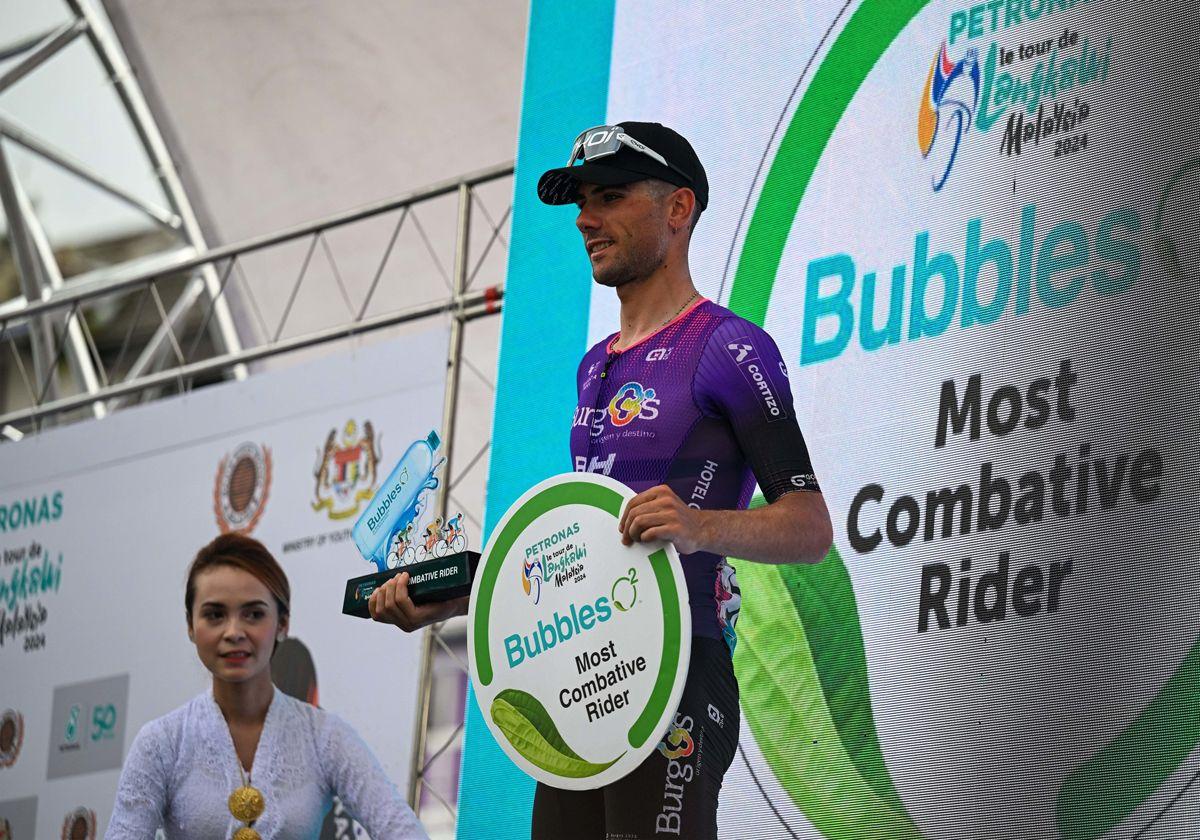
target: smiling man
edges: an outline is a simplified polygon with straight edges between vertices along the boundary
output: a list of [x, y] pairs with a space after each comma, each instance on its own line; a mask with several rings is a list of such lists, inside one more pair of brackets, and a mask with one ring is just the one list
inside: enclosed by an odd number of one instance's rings
[[[700, 295], [691, 278], [688, 255], [692, 232], [709, 199], [706, 173], [690, 144], [675, 131], [655, 123], [629, 122], [586, 130], [575, 140], [567, 166], [542, 174], [537, 193], [546, 204], [578, 206], [577, 224], [597, 283], [614, 289], [620, 301], [620, 329], [587, 351], [577, 371], [578, 399], [569, 439], [574, 469], [607, 474], [636, 491], [618, 523], [625, 541], [669, 540], [677, 547], [687, 582], [693, 633], [689, 673], [680, 705], [658, 748], [633, 773], [601, 789], [569, 792], [538, 783], [532, 823], [533, 839], [631, 840], [667, 836], [715, 839], [718, 793], [737, 746], [740, 715], [732, 657], [741, 595], [728, 556], [762, 563], [813, 563], [823, 559], [832, 543], [832, 526], [795, 414], [786, 368], [774, 342], [762, 329]], [[468, 599], [416, 606], [407, 595], [408, 574], [400, 574], [371, 594], [371, 617], [410, 631], [467, 611]], [[769, 504], [747, 510], [757, 482]]]
[[[618, 524], [626, 541], [670, 540], [678, 549], [688, 587], [693, 633], [689, 674], [680, 707], [657, 750], [630, 775], [601, 789], [576, 793], [538, 784], [533, 814], [533, 838], [583, 837], [616, 840], [670, 836], [715, 839], [718, 792], [736, 749], [740, 716], [732, 658], [740, 594], [728, 556], [763, 563], [818, 562], [828, 553], [833, 530], [795, 414], [786, 368], [772, 339], [757, 326], [699, 295], [687, 263], [691, 236], [708, 200], [707, 176], [691, 145], [675, 131], [656, 123], [625, 122], [586, 130], [575, 141], [567, 166], [546, 172], [539, 181], [538, 195], [547, 205], [573, 204], [595, 282], [614, 289], [620, 301], [620, 329], [587, 351], [577, 372], [578, 400], [569, 442], [574, 468], [609, 475], [636, 491]], [[769, 504], [748, 511], [756, 481]]]

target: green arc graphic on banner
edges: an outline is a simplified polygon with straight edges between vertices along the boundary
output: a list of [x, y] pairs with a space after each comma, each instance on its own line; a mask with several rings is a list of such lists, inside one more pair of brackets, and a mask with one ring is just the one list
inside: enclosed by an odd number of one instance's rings
[[810, 181], [830, 139], [849, 104], [886, 49], [929, 0], [866, 0], [854, 13], [829, 50], [800, 101], [771, 164], [746, 233], [729, 302], [729, 308], [760, 326], [764, 324], [771, 294], [790, 230]]
[[[746, 594], [739, 628], [738, 677], [744, 688], [742, 704], [762, 753], [794, 802], [827, 837], [899, 840], [921, 837], [900, 800], [883, 759], [874, 722], [856, 600], [846, 570], [835, 548], [818, 566], [770, 567], [743, 563], [742, 586]], [[887, 48], [929, 0], [866, 0], [854, 13], [832, 45], [797, 106], [766, 176], [741, 249], [729, 302], [731, 310], [762, 326], [791, 228], [804, 195], [832, 135], [850, 103]], [[769, 655], [771, 640], [783, 637], [801, 639], [801, 654], [785, 661], [786, 678]], [[783, 720], [790, 730], [782, 739], [773, 727]], [[814, 764], [824, 767], [821, 773], [805, 772]]]

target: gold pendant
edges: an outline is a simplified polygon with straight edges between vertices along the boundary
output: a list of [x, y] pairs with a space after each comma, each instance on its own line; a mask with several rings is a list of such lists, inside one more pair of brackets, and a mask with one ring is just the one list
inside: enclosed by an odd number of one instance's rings
[[[247, 785], [239, 788], [230, 795], [228, 802], [230, 813], [238, 820], [248, 823], [252, 822], [260, 817], [265, 809], [265, 803], [264, 798], [260, 791], [253, 787]], [[240, 830], [235, 840], [251, 840], [258, 837], [257, 833], [248, 828], [241, 830], [253, 832], [253, 838], [249, 833], [242, 838]]]
[[261, 840], [260, 834], [254, 829], [248, 826], [244, 826], [236, 831], [231, 840]]

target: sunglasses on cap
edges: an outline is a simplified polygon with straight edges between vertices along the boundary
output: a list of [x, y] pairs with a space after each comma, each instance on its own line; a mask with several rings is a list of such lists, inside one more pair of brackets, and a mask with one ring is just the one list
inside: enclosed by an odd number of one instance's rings
[[693, 178], [671, 163], [663, 156], [627, 133], [621, 125], [610, 126], [604, 125], [587, 129], [580, 133], [573, 144], [572, 151], [566, 166], [571, 167], [578, 161], [590, 162], [616, 153], [624, 146], [649, 157], [683, 177], [689, 184], [693, 183]]

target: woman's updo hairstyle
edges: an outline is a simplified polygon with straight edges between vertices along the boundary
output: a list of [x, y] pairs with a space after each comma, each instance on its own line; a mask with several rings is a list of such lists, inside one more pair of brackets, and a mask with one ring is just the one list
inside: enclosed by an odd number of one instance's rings
[[200, 549], [190, 566], [188, 571], [185, 596], [188, 626], [191, 627], [197, 577], [202, 573], [217, 566], [230, 566], [249, 573], [266, 586], [275, 599], [280, 619], [286, 618], [290, 611], [290, 586], [285, 573], [277, 561], [261, 542], [240, 533], [229, 533], [219, 536]]

